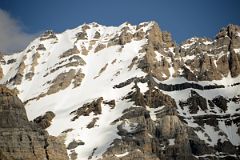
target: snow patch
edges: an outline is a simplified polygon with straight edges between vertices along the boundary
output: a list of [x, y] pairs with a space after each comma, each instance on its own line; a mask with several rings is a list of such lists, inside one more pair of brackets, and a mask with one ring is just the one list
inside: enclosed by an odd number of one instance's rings
[[144, 93], [149, 89], [148, 86], [147, 82], [145, 83], [137, 83], [138, 87], [140, 88], [140, 92], [143, 93]]
[[169, 143], [170, 146], [175, 145], [175, 139], [168, 139]]
[[209, 45], [213, 43], [214, 42], [208, 41], [204, 41], [203, 44], [205, 45]]
[[119, 154], [115, 154], [116, 157], [120, 158], [125, 156], [129, 154], [129, 152], [124, 152], [126, 153]]

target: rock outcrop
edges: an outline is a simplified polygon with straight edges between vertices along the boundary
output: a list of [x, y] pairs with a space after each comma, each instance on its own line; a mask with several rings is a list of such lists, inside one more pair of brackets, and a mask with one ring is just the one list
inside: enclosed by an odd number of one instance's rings
[[20, 160], [18, 159], [30, 160], [34, 159], [39, 160], [44, 160], [42, 159], [51, 160], [64, 160], [68, 159], [67, 153], [64, 144], [58, 138], [51, 136], [44, 130], [39, 128], [38, 126], [31, 122], [29, 122], [23, 104], [14, 92], [1, 85], [0, 88], [0, 140], [1, 138], [0, 145], [0, 156], [2, 160]]
[[42, 41], [50, 39], [56, 39], [57, 41], [57, 36], [55, 34], [52, 30], [49, 30], [45, 32], [41, 35], [40, 40], [41, 41]]
[[46, 49], [44, 45], [45, 44], [39, 44], [39, 46], [35, 49], [38, 51], [46, 51]]
[[84, 104], [84, 105], [76, 110], [72, 111], [70, 114], [76, 115], [72, 118], [72, 121], [74, 121], [80, 117], [81, 116], [90, 116], [88, 115], [92, 112], [96, 115], [101, 114], [102, 110], [102, 106], [101, 106], [103, 99], [103, 97], [101, 97], [89, 103]]
[[85, 32], [80, 32], [76, 34], [77, 40], [86, 40], [87, 38], [87, 33]]
[[[151, 118], [149, 111], [142, 107], [132, 107], [131, 109], [125, 110], [123, 116], [115, 121], [117, 122], [121, 122], [118, 128], [119, 132], [118, 133], [121, 137], [121, 139], [115, 139], [113, 143], [112, 147], [108, 148], [107, 152], [104, 153], [103, 158], [105, 160], [114, 159], [118, 160], [121, 159], [125, 160], [140, 159], [148, 159], [152, 160], [169, 159], [173, 159], [177, 157], [179, 159], [194, 159], [188, 139], [189, 139], [187, 132], [187, 127], [181, 122], [177, 116], [171, 115], [166, 115], [159, 117], [157, 122], [154, 122]], [[121, 158], [115, 155], [125, 155]]]
[[2, 79], [4, 75], [3, 76], [3, 71], [0, 65], [0, 79]]
[[17, 69], [17, 71], [16, 75], [9, 80], [9, 82], [15, 84], [13, 85], [17, 85], [21, 84], [22, 80], [24, 76], [24, 70], [26, 67], [24, 60], [25, 61], [26, 60], [26, 56], [23, 56], [23, 57]]
[[[147, 44], [143, 46], [141, 52], [145, 52], [145, 56], [138, 62], [138, 67], [142, 69], [145, 72], [151, 74], [156, 78], [161, 81], [168, 79], [171, 76], [176, 77], [180, 77], [182, 76], [191, 81], [205, 81], [220, 80], [224, 77], [228, 77], [227, 76], [230, 71], [232, 77], [237, 77], [240, 73], [240, 59], [239, 61], [240, 56], [236, 53], [240, 47], [239, 27], [235, 25], [230, 25], [220, 31], [216, 36], [216, 40], [212, 40], [205, 38], [192, 38], [186, 41], [182, 45], [178, 46], [172, 41], [171, 34], [167, 32], [162, 32], [158, 25], [154, 23], [149, 30], [147, 38], [148, 42]], [[171, 67], [174, 67], [174, 72], [170, 74]], [[156, 51], [161, 55], [160, 58]], [[180, 70], [184, 70], [181, 74]]]
[[[141, 92], [137, 84], [140, 80], [130, 81], [124, 85], [128, 85], [132, 82], [136, 82], [133, 88], [135, 91], [129, 93], [125, 98], [135, 102], [133, 103], [139, 107], [131, 107], [123, 111], [123, 115], [112, 123], [114, 124], [118, 123], [118, 133], [121, 137], [121, 139], [115, 139], [112, 144], [104, 154], [102, 159], [107, 160], [111, 159], [118, 160], [123, 160], [127, 159], [131, 160], [136, 158], [143, 159], [159, 160], [160, 159], [201, 159], [201, 155], [206, 155], [223, 151], [225, 156], [222, 159], [228, 158], [233, 159], [238, 159], [230, 154], [238, 154], [237, 148], [229, 141], [223, 141], [219, 140], [215, 147], [207, 145], [203, 140], [201, 140], [196, 133], [201, 132], [201, 127], [208, 125], [214, 127], [219, 136], [226, 136], [225, 133], [219, 132], [218, 124], [219, 125], [218, 119], [222, 120], [227, 124], [235, 123], [239, 125], [237, 115], [232, 117], [229, 115], [224, 116], [218, 115], [198, 115], [198, 111], [206, 112], [211, 109], [207, 107], [214, 104], [225, 112], [227, 107], [228, 100], [221, 96], [216, 97], [212, 101], [208, 101], [194, 90], [191, 90], [189, 98], [183, 102], [181, 100], [179, 105], [183, 110], [187, 107], [190, 114], [197, 115], [192, 117], [195, 123], [200, 126], [196, 128], [187, 126], [185, 119], [176, 113], [177, 105], [174, 100], [169, 96], [164, 94], [149, 83], [149, 90], [143, 93]], [[146, 105], [155, 109], [154, 113], [152, 113], [147, 110]], [[156, 118], [152, 118], [152, 114], [155, 114]], [[210, 142], [213, 140], [208, 137]], [[207, 157], [212, 159], [212, 156]]]
[[38, 64], [38, 60], [40, 57], [40, 55], [37, 51], [34, 55], [33, 53], [32, 60], [32, 62], [30, 72], [29, 72], [25, 75], [25, 79], [32, 80], [33, 77], [35, 73], [35, 68]]
[[0, 51], [0, 81], [2, 79], [4, 75], [3, 76], [3, 71], [1, 65], [1, 63], [6, 63], [4, 59], [3, 60], [3, 56]]
[[237, 77], [240, 73], [240, 61], [239, 57], [235, 52], [234, 50], [231, 50], [230, 54], [229, 65], [230, 70], [232, 78], [233, 77]]
[[60, 58], [64, 58], [69, 57], [73, 55], [79, 54], [80, 53], [77, 47], [75, 45], [74, 47], [66, 51], [60, 55]]
[[[185, 72], [185, 77], [189, 80], [193, 81], [200, 80], [200, 81], [205, 80], [219, 80], [227, 76], [230, 71], [232, 77], [237, 77], [240, 73], [240, 69], [239, 62], [240, 64], [239, 55], [235, 51], [240, 48], [240, 36], [239, 38], [240, 27], [235, 25], [229, 25], [221, 29], [217, 35], [215, 40], [212, 40], [204, 38], [193, 38], [183, 43], [180, 47], [180, 52], [181, 57], [191, 56], [195, 55], [194, 59], [185, 62], [185, 65], [191, 68], [192, 72]], [[193, 73], [195, 76], [194, 78], [188, 75]]]
[[191, 90], [191, 94], [189, 98], [188, 98], [186, 102], [184, 102], [180, 101], [179, 104], [182, 108], [184, 107], [188, 107], [190, 113], [193, 114], [197, 114], [199, 110], [206, 111], [208, 109], [207, 106], [207, 100], [203, 97], [198, 94], [198, 93], [193, 90]]
[[34, 119], [33, 122], [37, 124], [43, 129], [44, 129], [48, 128], [51, 124], [52, 119], [56, 116], [55, 115], [52, 111], [50, 111], [46, 112], [43, 116], [40, 116]]

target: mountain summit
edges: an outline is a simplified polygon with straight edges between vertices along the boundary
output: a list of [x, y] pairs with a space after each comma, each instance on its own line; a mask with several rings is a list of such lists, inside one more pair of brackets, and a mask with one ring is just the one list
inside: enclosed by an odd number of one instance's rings
[[175, 43], [169, 32], [162, 31], [156, 22], [145, 22], [138, 25], [125, 23], [117, 27], [108, 27], [96, 23], [84, 24], [76, 28], [57, 34], [52, 31], [47, 31], [31, 43], [24, 51], [11, 55], [0, 55], [0, 83], [14, 90], [25, 105], [27, 115], [39, 128], [47, 130], [50, 135], [64, 137], [69, 157], [73, 160], [80, 159], [126, 160], [141, 159], [151, 160], [174, 159], [239, 159], [240, 150], [240, 104], [240, 27], [236, 25], [229, 25], [218, 32], [214, 40], [195, 37], [187, 40], [179, 45]]

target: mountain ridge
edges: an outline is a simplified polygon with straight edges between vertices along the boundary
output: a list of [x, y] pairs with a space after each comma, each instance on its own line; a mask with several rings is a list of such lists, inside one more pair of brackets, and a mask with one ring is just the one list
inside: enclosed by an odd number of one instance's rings
[[31, 121], [49, 111], [56, 115], [50, 124], [44, 125], [50, 134], [56, 136], [66, 136], [65, 143], [68, 149], [68, 153], [71, 159], [148, 159], [156, 160], [161, 159], [181, 159], [228, 158], [239, 159], [240, 132], [239, 128], [240, 108], [239, 103], [240, 95], [239, 91], [240, 57], [240, 27], [236, 25], [229, 25], [221, 29], [214, 40], [203, 38], [190, 38], [178, 46], [173, 40], [170, 33], [161, 30], [156, 22], [145, 22], [138, 25], [132, 25], [128, 23], [124, 23], [118, 27], [107, 27], [94, 23], [82, 25], [74, 29], [68, 30], [60, 34], [56, 34], [51, 31], [46, 32], [36, 39], [22, 52], [12, 55], [2, 55], [0, 63], [0, 83], [14, 89], [24, 103], [28, 115]]

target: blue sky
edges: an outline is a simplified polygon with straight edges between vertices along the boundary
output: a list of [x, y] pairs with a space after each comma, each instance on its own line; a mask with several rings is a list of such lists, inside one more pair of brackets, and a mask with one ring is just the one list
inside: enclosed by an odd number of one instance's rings
[[[119, 25], [124, 22], [127, 21], [133, 24], [137, 24], [144, 21], [149, 21], [153, 20], [158, 22], [162, 30], [166, 30], [172, 33], [173, 38], [179, 43], [186, 39], [194, 36], [207, 37], [213, 38], [220, 29], [230, 23], [240, 25], [240, 0], [164, 0], [166, 1], [160, 0], [0, 0], [0, 6], [3, 16], [0, 15], [0, 27], [4, 16], [10, 19], [10, 21], [16, 25], [18, 34], [28, 37], [24, 45], [19, 48], [24, 47], [31, 38], [48, 29], [52, 29], [56, 32], [61, 32], [67, 29], [76, 27], [83, 23], [95, 22], [106, 25]], [[4, 29], [0, 28], [0, 33]], [[0, 43], [4, 41], [0, 38]], [[4, 38], [5, 40], [7, 35], [6, 34]]]

